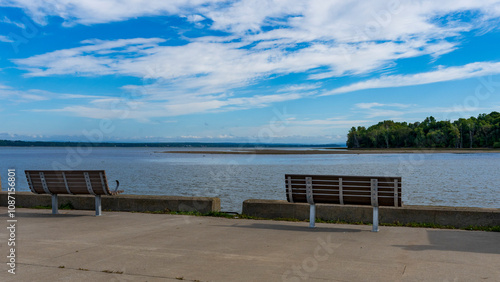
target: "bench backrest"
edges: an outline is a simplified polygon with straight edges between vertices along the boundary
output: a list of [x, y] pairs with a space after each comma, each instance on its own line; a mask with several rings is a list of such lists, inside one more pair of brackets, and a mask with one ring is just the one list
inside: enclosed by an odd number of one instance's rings
[[112, 195], [109, 189], [106, 177], [104, 170], [93, 170], [79, 171], [75, 170], [71, 171], [43, 171], [27, 170], [25, 171], [29, 186], [32, 192], [38, 194], [79, 194], [102, 195]]
[[342, 204], [359, 205], [386, 206], [402, 207], [401, 194], [401, 177], [359, 176], [310, 175], [297, 175], [287, 174], [285, 176], [286, 194], [288, 202], [307, 203], [311, 204], [318, 203]]

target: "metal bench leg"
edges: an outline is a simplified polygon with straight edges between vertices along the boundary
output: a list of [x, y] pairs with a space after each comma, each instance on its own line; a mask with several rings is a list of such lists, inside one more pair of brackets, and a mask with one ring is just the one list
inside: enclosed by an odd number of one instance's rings
[[101, 195], [95, 195], [95, 204], [96, 216], [100, 216], [102, 215], [101, 208]]
[[313, 205], [310, 205], [310, 222], [309, 226], [310, 228], [314, 228], [315, 226], [316, 208], [316, 205], [315, 204], [311, 204]]
[[379, 224], [379, 215], [378, 217], [379, 212], [379, 208], [377, 207], [373, 207], [373, 223], [372, 232], [378, 232], [379, 230], [378, 226]]
[[51, 195], [52, 201], [52, 214], [58, 214], [58, 198], [57, 194], [53, 194]]

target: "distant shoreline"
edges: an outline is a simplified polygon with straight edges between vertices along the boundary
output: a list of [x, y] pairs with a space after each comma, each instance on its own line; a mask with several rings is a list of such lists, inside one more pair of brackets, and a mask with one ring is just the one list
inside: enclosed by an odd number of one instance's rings
[[212, 142], [214, 143], [206, 142], [140, 142], [134, 143], [128, 142], [88, 142], [58, 141], [31, 141], [9, 140], [0, 140], [0, 147], [111, 147], [132, 147], [173, 148], [251, 148], [280, 148], [284, 147], [301, 148], [319, 148], [342, 147], [341, 145], [335, 144], [298, 144], [276, 143], [246, 143], [224, 142]]
[[289, 150], [277, 149], [240, 149], [225, 151], [214, 151], [208, 150], [200, 151], [196, 150], [184, 151], [163, 151], [159, 153], [199, 154], [225, 154], [248, 155], [256, 154], [257, 155], [288, 155], [311, 154], [420, 154], [443, 153], [463, 154], [480, 153], [500, 153], [500, 149], [442, 149], [424, 148], [420, 149], [410, 148], [412, 149], [401, 148], [399, 149], [325, 149], [321, 150], [313, 149], [306, 150], [300, 149]]

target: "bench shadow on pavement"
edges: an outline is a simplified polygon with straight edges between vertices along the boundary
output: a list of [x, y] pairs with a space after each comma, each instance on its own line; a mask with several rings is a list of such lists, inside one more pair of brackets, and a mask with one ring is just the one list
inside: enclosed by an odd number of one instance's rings
[[428, 230], [427, 232], [429, 241], [429, 245], [394, 245], [395, 247], [399, 247], [405, 250], [414, 251], [426, 251], [430, 250], [445, 251], [468, 252], [491, 254], [500, 254], [500, 234], [497, 232], [464, 231]]
[[260, 223], [254, 223], [250, 224], [235, 224], [230, 227], [232, 227], [254, 229], [268, 229], [275, 230], [290, 231], [313, 232], [362, 232], [366, 230], [358, 229], [352, 229], [333, 227], [325, 227], [321, 226], [321, 227], [316, 226], [315, 228], [310, 228], [306, 225], [303, 226], [291, 225], [276, 224], [268, 223], [270, 224]]

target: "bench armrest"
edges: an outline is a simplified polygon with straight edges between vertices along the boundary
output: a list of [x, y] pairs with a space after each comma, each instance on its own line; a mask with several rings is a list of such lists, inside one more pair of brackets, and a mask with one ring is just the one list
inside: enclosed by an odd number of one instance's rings
[[118, 188], [120, 185], [119, 181], [117, 180], [115, 180], [117, 185], [116, 186], [115, 190], [111, 192], [111, 195], [116, 195], [124, 192], [124, 190], [118, 190]]

